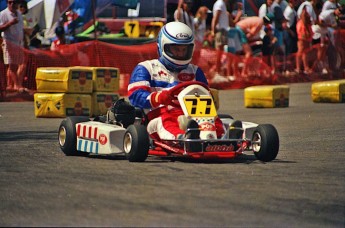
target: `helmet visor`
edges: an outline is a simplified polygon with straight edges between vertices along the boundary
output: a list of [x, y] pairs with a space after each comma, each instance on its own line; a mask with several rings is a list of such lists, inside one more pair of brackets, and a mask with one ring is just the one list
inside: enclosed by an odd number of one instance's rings
[[194, 44], [167, 44], [165, 45], [164, 46], [164, 52], [171, 58], [177, 60], [187, 60], [191, 59], [193, 54]]

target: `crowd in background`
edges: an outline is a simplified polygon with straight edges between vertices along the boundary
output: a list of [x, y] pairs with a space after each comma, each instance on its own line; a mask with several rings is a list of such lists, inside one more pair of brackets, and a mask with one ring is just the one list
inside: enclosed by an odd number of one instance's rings
[[[250, 16], [244, 15], [243, 2], [239, 0], [214, 0], [211, 5], [201, 3], [210, 1], [199, 1], [196, 6], [194, 0], [177, 0], [176, 9], [168, 18], [185, 23], [192, 29], [195, 35], [195, 56], [202, 56], [202, 50], [209, 49], [216, 50], [216, 54], [212, 53], [216, 60], [211, 67], [216, 76], [223, 76], [224, 72], [220, 69], [224, 66], [224, 52], [244, 56], [243, 66], [240, 73], [244, 77], [247, 73], [248, 59], [258, 55], [264, 63], [271, 67], [273, 72], [278, 70], [285, 73], [290, 73], [291, 69], [278, 66], [278, 62], [286, 61], [287, 57], [293, 55], [295, 63], [293, 73], [308, 75], [316, 71], [326, 74], [330, 72], [327, 54], [327, 50], [330, 45], [334, 45], [333, 40], [334, 31], [339, 28], [339, 19], [344, 18], [344, 6], [339, 5], [338, 0], [267, 0], [259, 7], [257, 15]], [[24, 92], [28, 89], [23, 87], [23, 79], [26, 68], [25, 62], [25, 56], [22, 52], [22, 48], [15, 48], [10, 45], [15, 45], [25, 48], [34, 47], [40, 47], [40, 40], [36, 38], [39, 33], [33, 28], [28, 28], [25, 16], [28, 10], [26, 0], [7, 0], [7, 8], [0, 13], [0, 30], [2, 34], [2, 42], [3, 62], [7, 65], [6, 72], [7, 84], [6, 91], [13, 91]], [[66, 11], [55, 31], [56, 36], [51, 42], [50, 51], [57, 51], [60, 45], [71, 43], [73, 39], [73, 33], [71, 33], [70, 24], [76, 19], [72, 11]], [[316, 61], [309, 62], [306, 53], [313, 45], [317, 45]], [[231, 58], [227, 58], [227, 75], [235, 75]]]
[[[193, 0], [179, 0], [177, 8], [174, 14], [174, 20], [182, 22], [190, 26], [195, 33], [196, 41], [196, 49], [202, 47], [206, 48], [209, 47], [216, 48], [217, 52], [217, 57], [216, 72], [220, 75], [222, 53], [224, 50], [236, 54], [243, 53], [245, 58], [242, 74], [246, 74], [246, 60], [253, 55], [254, 48], [258, 41], [262, 41], [259, 52], [264, 62], [275, 70], [276, 66], [276, 61], [281, 59], [285, 61], [287, 56], [295, 54], [296, 60], [294, 72], [300, 74], [311, 74], [315, 69], [325, 74], [329, 73], [329, 69], [326, 52], [329, 45], [332, 45], [334, 31], [339, 28], [338, 20], [344, 16], [344, 7], [339, 4], [337, 0], [309, 0], [305, 1], [293, 0], [268, 0], [258, 8], [258, 15], [252, 16], [247, 16], [243, 14], [243, 6], [242, 1], [226, 0], [215, 0], [212, 10], [202, 5], [197, 11], [195, 16], [191, 10], [193, 6]], [[319, 43], [317, 50], [317, 58], [311, 66], [307, 59], [306, 52], [311, 46]], [[212, 17], [212, 22], [206, 26], [206, 20], [208, 16]], [[281, 69], [285, 73], [289, 73], [285, 68]]]

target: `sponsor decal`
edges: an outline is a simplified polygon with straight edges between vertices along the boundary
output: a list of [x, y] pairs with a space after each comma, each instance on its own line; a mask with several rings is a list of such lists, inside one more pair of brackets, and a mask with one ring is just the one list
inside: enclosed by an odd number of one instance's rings
[[191, 37], [186, 33], [178, 33], [177, 35], [176, 33], [176, 38], [179, 39], [188, 39]]
[[55, 106], [57, 110], [60, 110], [61, 106], [61, 103], [59, 101]]
[[208, 139], [215, 139], [215, 136], [213, 134], [209, 134], [205, 137]]
[[227, 152], [232, 151], [234, 150], [234, 146], [232, 145], [208, 145], [205, 149], [206, 152]]
[[204, 122], [203, 124], [202, 122], [199, 126], [202, 131], [216, 131], [216, 129], [215, 125], [212, 124], [208, 122]]
[[39, 110], [41, 106], [41, 103], [37, 101], [36, 100], [36, 105]]
[[105, 145], [106, 144], [108, 140], [107, 141], [107, 136], [104, 134], [100, 134], [99, 137], [99, 139], [98, 139], [101, 145]]
[[76, 102], [74, 106], [74, 111], [75, 115], [79, 116], [83, 114], [82, 103], [80, 102]]
[[194, 79], [195, 77], [195, 75], [190, 73], [179, 73], [178, 75], [178, 79], [181, 81], [190, 81]]
[[84, 85], [86, 82], [86, 72], [82, 71], [79, 73], [79, 83], [80, 85]]
[[107, 84], [111, 82], [111, 73], [108, 68], [107, 70], [106, 68], [104, 75], [104, 82]]
[[167, 76], [167, 73], [161, 70], [161, 71], [158, 72], [158, 75], [161, 76]]
[[275, 106], [278, 107], [287, 107], [289, 102], [289, 99], [287, 98], [285, 98], [284, 94], [281, 94], [278, 100], [277, 98], [275, 101]]
[[111, 107], [113, 102], [112, 95], [105, 95], [104, 101], [105, 105], [106, 108], [110, 108]]

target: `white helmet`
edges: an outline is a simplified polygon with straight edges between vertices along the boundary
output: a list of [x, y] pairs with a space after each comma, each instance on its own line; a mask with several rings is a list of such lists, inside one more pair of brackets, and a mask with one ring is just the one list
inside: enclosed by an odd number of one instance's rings
[[[163, 26], [158, 35], [157, 43], [160, 60], [169, 70], [176, 71], [180, 71], [187, 68], [188, 64], [191, 62], [194, 50], [194, 39], [193, 32], [186, 24], [179, 22], [170, 22]], [[177, 55], [176, 52], [176, 47], [177, 49], [182, 46], [181, 52]]]

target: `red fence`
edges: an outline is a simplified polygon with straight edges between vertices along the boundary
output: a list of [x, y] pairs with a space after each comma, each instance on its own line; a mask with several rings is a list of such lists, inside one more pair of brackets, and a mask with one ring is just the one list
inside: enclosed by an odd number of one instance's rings
[[[314, 73], [310, 75], [298, 74], [291, 73], [295, 68], [296, 56], [292, 55], [285, 58], [281, 56], [276, 56], [276, 63], [275, 71], [264, 63], [261, 57], [252, 57], [246, 63], [248, 68], [245, 74], [243, 72], [244, 61], [243, 56], [229, 53], [223, 53], [222, 62], [222, 71], [217, 75], [215, 74], [216, 56], [215, 50], [211, 49], [204, 49], [200, 50], [200, 54], [194, 56], [193, 62], [201, 67], [204, 71], [212, 87], [220, 89], [243, 88], [251, 85], [268, 84], [281, 84], [295, 82], [313, 81], [340, 78], [344, 78], [345, 60], [345, 29], [336, 34], [336, 42], [335, 46], [330, 45], [327, 56], [331, 71], [326, 74], [322, 74], [315, 64], [318, 46], [314, 46], [307, 52], [310, 64], [314, 66]], [[62, 67], [75, 66], [116, 67], [120, 69], [120, 81], [121, 95], [126, 95], [127, 84], [131, 73], [134, 67], [140, 62], [149, 59], [157, 58], [157, 50], [156, 43], [130, 46], [123, 46], [106, 43], [98, 41], [89, 41], [62, 46], [59, 51], [41, 50], [42, 49], [25, 50], [26, 62], [26, 73], [23, 86], [35, 91], [36, 87], [35, 76], [37, 67], [48, 67], [57, 66]], [[1, 75], [0, 86], [2, 92], [6, 89], [6, 68], [2, 61], [0, 61], [0, 71]]]

